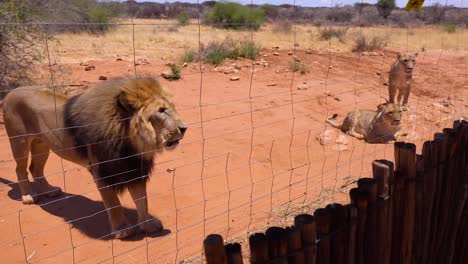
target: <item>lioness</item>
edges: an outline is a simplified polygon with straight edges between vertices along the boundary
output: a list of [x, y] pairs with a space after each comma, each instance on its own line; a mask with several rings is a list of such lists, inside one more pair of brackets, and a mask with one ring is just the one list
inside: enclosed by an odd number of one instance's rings
[[[60, 194], [61, 190], [49, 185], [44, 175], [44, 167], [51, 150], [62, 158], [83, 166], [88, 167], [94, 178], [107, 210], [114, 238], [122, 238], [132, 235], [136, 230], [127, 226], [118, 194], [127, 188], [136, 205], [140, 227], [147, 232], [162, 231], [162, 224], [148, 214], [146, 183], [152, 170], [154, 151], [161, 151], [165, 148], [173, 148], [184, 136], [187, 126], [176, 110], [166, 89], [161, 86], [157, 80], [150, 78], [143, 78], [113, 82], [109, 81], [69, 99], [62, 95], [55, 95], [51, 89], [38, 87], [20, 87], [10, 92], [4, 100], [3, 108], [5, 127], [10, 140], [12, 152], [17, 164], [16, 171], [23, 203], [28, 204], [34, 203], [42, 193], [51, 196]], [[29, 182], [27, 170], [29, 152], [32, 158], [29, 170], [38, 186], [39, 194], [34, 193]]]
[[389, 103], [379, 104], [377, 111], [367, 110], [358, 110], [348, 113], [346, 117], [341, 125], [332, 120], [337, 117], [337, 113], [333, 115], [325, 121], [336, 128], [340, 129], [344, 132], [359, 139], [363, 139], [369, 143], [388, 143], [394, 140], [401, 140], [404, 135], [400, 134], [401, 112], [400, 106], [397, 104]]
[[407, 53], [402, 55], [398, 52], [396, 61], [392, 65], [389, 76], [389, 103], [395, 103], [395, 97], [398, 90], [398, 94], [397, 103], [401, 105], [403, 110], [406, 111], [408, 108], [408, 103], [409, 95], [411, 90], [412, 74], [414, 66], [416, 62], [415, 60], [418, 54], [418, 53], [411, 54]]

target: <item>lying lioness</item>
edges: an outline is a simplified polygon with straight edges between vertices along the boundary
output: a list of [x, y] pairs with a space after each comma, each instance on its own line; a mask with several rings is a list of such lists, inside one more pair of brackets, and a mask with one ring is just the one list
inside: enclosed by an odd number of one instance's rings
[[341, 126], [333, 120], [337, 117], [337, 113], [333, 115], [325, 121], [336, 128], [340, 129], [344, 132], [359, 139], [363, 139], [369, 143], [388, 143], [394, 141], [399, 141], [406, 135], [400, 133], [401, 113], [402, 111], [399, 105], [387, 102], [378, 106], [377, 111], [367, 110], [358, 110], [348, 113]]

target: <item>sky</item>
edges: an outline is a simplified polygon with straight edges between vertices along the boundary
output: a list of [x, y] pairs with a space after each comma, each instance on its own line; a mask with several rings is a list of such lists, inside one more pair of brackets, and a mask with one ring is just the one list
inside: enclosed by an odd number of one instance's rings
[[[305, 6], [327, 6], [339, 4], [339, 5], [352, 4], [359, 2], [368, 3], [376, 3], [378, 0], [295, 0], [296, 5]], [[424, 6], [428, 6], [437, 3], [444, 5], [451, 5], [461, 7], [468, 7], [468, 0], [425, 0], [423, 7]], [[252, 2], [255, 4], [264, 4], [266, 3], [278, 5], [281, 4], [293, 4], [294, 0], [231, 0], [229, 1], [245, 4], [249, 4]], [[135, 0], [141, 2], [157, 2], [161, 3], [168, 2], [182, 2], [197, 3], [197, 0]], [[397, 6], [404, 7], [409, 0], [396, 0]], [[200, 0], [198, 1], [202, 2], [205, 0]]]

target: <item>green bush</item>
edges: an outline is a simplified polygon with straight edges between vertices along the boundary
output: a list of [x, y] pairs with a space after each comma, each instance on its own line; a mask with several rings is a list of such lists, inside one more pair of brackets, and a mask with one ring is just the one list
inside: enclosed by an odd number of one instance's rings
[[102, 33], [110, 29], [111, 25], [110, 24], [114, 22], [115, 18], [120, 15], [123, 11], [121, 7], [118, 3], [112, 3], [98, 2], [95, 0], [77, 0], [72, 2], [75, 6], [77, 10], [79, 17], [80, 23], [95, 23], [98, 25], [90, 25], [84, 28], [92, 33]]
[[304, 75], [305, 74], [309, 72], [308, 68], [305, 64], [300, 62], [296, 60], [294, 60], [290, 62], [289, 67], [293, 72], [299, 72]]
[[253, 60], [257, 57], [260, 51], [260, 47], [255, 44], [254, 42], [250, 41], [241, 41], [237, 46], [235, 49], [235, 52], [238, 56], [239, 57], [245, 58]]
[[211, 64], [215, 65], [219, 65], [224, 59], [229, 58], [236, 58], [235, 54], [232, 49], [230, 49], [228, 45], [227, 46], [225, 42], [220, 43], [216, 42], [212, 42], [207, 45], [207, 47], [203, 49], [202, 54], [203, 60]]
[[251, 8], [237, 3], [229, 2], [217, 2], [208, 12], [204, 18], [204, 22], [208, 24], [212, 24], [216, 27], [220, 27], [228, 29], [251, 29], [258, 30], [265, 21], [265, 13], [264, 9], [258, 8]]
[[455, 33], [457, 28], [457, 25], [455, 24], [448, 24], [444, 25], [444, 30], [448, 33]]
[[197, 52], [196, 52], [192, 50], [186, 50], [182, 56], [181, 59], [182, 62], [188, 62], [186, 63], [194, 62], [197, 58]]
[[190, 21], [190, 17], [188, 13], [184, 11], [183, 11], [177, 16], [177, 20], [180, 25], [187, 25]]
[[213, 42], [209, 43], [206, 47], [202, 49], [202, 59], [205, 61], [214, 65], [219, 65], [225, 58], [235, 59], [240, 58], [255, 59], [258, 55], [260, 51], [260, 47], [253, 42], [248, 40], [244, 40], [239, 42], [236, 42], [231, 39], [227, 39], [222, 42]]
[[[18, 26], [10, 24], [5, 24], [0, 26], [0, 99], [4, 97], [10, 90], [18, 86], [32, 83], [31, 74], [34, 70], [34, 64], [42, 59], [43, 47], [36, 43], [43, 43], [45, 36], [41, 26], [30, 25], [28, 26]], [[39, 1], [31, 0], [7, 0], [0, 2], [0, 21], [4, 23], [33, 23], [42, 21], [45, 15], [45, 10]]]
[[168, 74], [166, 77], [167, 79], [171, 81], [180, 79], [181, 77], [181, 71], [180, 67], [174, 64], [167, 64], [171, 69], [171, 74]]

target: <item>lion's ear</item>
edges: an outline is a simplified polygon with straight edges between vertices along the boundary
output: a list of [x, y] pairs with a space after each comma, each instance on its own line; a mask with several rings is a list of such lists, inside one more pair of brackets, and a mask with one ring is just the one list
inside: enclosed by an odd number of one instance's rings
[[416, 58], [418, 56], [418, 52], [417, 51], [414, 55]]
[[134, 112], [136, 109], [135, 105], [130, 101], [128, 95], [123, 91], [119, 94], [118, 99], [118, 104], [128, 112]]
[[397, 57], [398, 59], [401, 58], [402, 54], [399, 52], [397, 52]]

